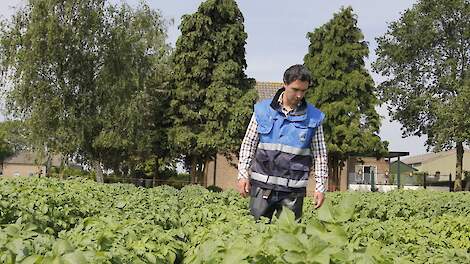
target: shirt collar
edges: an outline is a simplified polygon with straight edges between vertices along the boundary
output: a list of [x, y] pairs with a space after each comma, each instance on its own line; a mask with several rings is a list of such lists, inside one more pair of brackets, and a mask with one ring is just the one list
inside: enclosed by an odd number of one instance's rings
[[[284, 95], [285, 87], [281, 87], [276, 93], [271, 103], [271, 107], [276, 110], [283, 112], [282, 97]], [[305, 99], [306, 98], [303, 98], [296, 107], [296, 108], [289, 112], [293, 115], [300, 115], [305, 114], [305, 112], [307, 107], [307, 103]]]

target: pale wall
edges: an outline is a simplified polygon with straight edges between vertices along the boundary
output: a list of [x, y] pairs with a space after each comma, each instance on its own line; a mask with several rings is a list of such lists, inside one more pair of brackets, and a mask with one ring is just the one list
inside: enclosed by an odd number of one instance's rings
[[[433, 160], [429, 161], [423, 162], [418, 171], [426, 172], [430, 175], [434, 175], [436, 171], [440, 171], [440, 175], [447, 175], [452, 174], [452, 178], [455, 179], [456, 169], [455, 170], [456, 162], [456, 157], [455, 153], [447, 156]], [[463, 171], [470, 171], [470, 152], [466, 151], [464, 154], [463, 163]]]
[[35, 176], [39, 175], [42, 170], [43, 173], [46, 171], [46, 167], [42, 165], [36, 165], [16, 164], [3, 164], [3, 176], [31, 176], [30, 174], [34, 175]]

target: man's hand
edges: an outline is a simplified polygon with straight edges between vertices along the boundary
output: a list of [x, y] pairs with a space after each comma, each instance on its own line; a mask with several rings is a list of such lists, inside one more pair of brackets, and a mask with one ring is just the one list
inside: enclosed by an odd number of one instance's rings
[[314, 195], [315, 205], [315, 209], [317, 209], [321, 207], [323, 203], [325, 198], [324, 193], [320, 192], [315, 192]]
[[239, 179], [237, 183], [237, 187], [238, 191], [241, 195], [243, 197], [247, 197], [248, 194], [250, 189], [250, 184], [248, 179]]

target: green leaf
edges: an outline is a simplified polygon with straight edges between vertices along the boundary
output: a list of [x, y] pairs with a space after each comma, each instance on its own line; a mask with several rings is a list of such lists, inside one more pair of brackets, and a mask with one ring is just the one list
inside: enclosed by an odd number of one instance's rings
[[349, 195], [347, 196], [342, 198], [338, 206], [336, 211], [336, 215], [335, 219], [339, 222], [345, 222], [349, 220], [353, 217], [355, 210], [355, 206], [359, 198], [357, 195]]
[[[157, 263], [157, 259], [154, 254], [150, 253], [146, 252], [148, 253], [144, 253], [146, 254], [144, 255], [147, 260], [148, 261], [150, 262], [148, 263], [153, 263], [151, 264]], [[170, 263], [172, 263], [171, 261]]]
[[15, 254], [17, 259], [21, 259], [27, 255], [27, 249], [22, 239], [14, 239], [5, 245], [5, 247]]
[[59, 239], [54, 243], [52, 250], [55, 256], [61, 256], [74, 250], [73, 248], [67, 240]]
[[175, 263], [176, 259], [176, 257], [177, 257], [175, 252], [171, 251], [169, 251], [166, 257], [166, 259], [168, 262], [169, 263]]
[[83, 254], [79, 251], [74, 251], [74, 252], [63, 255], [62, 258], [66, 264], [83, 264], [88, 263], [88, 262]]
[[336, 222], [334, 216], [334, 211], [332, 207], [331, 201], [328, 199], [326, 199], [324, 203], [318, 210], [318, 219], [321, 221], [329, 223], [334, 223]]
[[325, 248], [325, 249], [316, 254], [315, 258], [314, 259], [316, 263], [325, 264], [330, 264], [331, 258], [331, 252], [332, 248]]
[[37, 264], [41, 263], [41, 262], [43, 259], [43, 257], [39, 255], [33, 255], [29, 256], [22, 261], [21, 264]]
[[223, 256], [222, 264], [241, 263], [248, 255], [247, 250], [246, 250], [242, 248], [229, 248], [225, 253]]
[[290, 251], [284, 254], [283, 257], [287, 262], [288, 263], [305, 263], [306, 261], [306, 256], [304, 252], [300, 252]]
[[121, 209], [124, 208], [126, 206], [126, 202], [122, 201], [118, 201], [120, 202], [117, 202], [115, 206], [117, 206], [115, 207]]
[[8, 225], [5, 229], [4, 227], [4, 230], [7, 234], [11, 236], [15, 236], [19, 231], [18, 228], [17, 228], [12, 225]]
[[333, 224], [328, 226], [329, 232], [325, 233], [321, 238], [335, 246], [342, 246], [348, 243], [348, 238], [347, 234], [344, 229], [340, 226], [338, 226]]
[[213, 241], [205, 241], [201, 246], [201, 251], [203, 259], [206, 260], [208, 259], [214, 254], [218, 251], [218, 245]]
[[284, 229], [289, 230], [298, 225], [298, 224], [295, 219], [295, 215], [294, 212], [286, 207], [283, 207], [283, 208], [280, 215], [278, 220], [274, 222], [282, 229]]
[[310, 235], [310, 236], [314, 235], [321, 236], [321, 234], [327, 232], [327, 230], [323, 224], [315, 219], [311, 219], [307, 225], [306, 228], [306, 234]]
[[29, 232], [37, 230], [38, 227], [35, 224], [29, 223], [23, 228], [24, 231]]
[[282, 232], [277, 233], [273, 238], [276, 242], [276, 245], [281, 248], [286, 250], [299, 251], [303, 251], [304, 249], [303, 245], [295, 235], [293, 234]]

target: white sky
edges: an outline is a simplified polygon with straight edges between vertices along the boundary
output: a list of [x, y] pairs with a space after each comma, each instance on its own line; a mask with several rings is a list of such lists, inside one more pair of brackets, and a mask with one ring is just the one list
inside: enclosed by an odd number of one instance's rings
[[[245, 18], [245, 29], [248, 34], [246, 47], [247, 75], [259, 81], [281, 81], [284, 70], [292, 64], [302, 63], [309, 44], [306, 34], [326, 22], [343, 6], [351, 5], [358, 16], [358, 24], [369, 44], [370, 54], [369, 58], [366, 62], [368, 67], [376, 57], [374, 51], [377, 46], [375, 38], [386, 33], [388, 23], [397, 19], [404, 10], [411, 7], [415, 0], [398, 0], [394, 1], [380, 0], [351, 0], [347, 1], [333, 0], [294, 0], [290, 1], [272, 0], [238, 0], [237, 2]], [[390, 122], [385, 107], [381, 107], [377, 109], [383, 117], [380, 135], [383, 140], [389, 141], [389, 151], [407, 151], [414, 155], [426, 152], [424, 144], [425, 138], [412, 137], [402, 138], [399, 122]], [[182, 15], [194, 12], [202, 1], [198, 0], [147, 0], [150, 6], [161, 11], [162, 15], [167, 19], [173, 19], [174, 23], [168, 28], [169, 41], [173, 46], [179, 34], [178, 26]], [[22, 0], [2, 0], [0, 4], [0, 16], [7, 17], [15, 12], [13, 7], [25, 2]], [[376, 83], [380, 83], [381, 77], [371, 73]], [[140, 0], [127, 0], [131, 5], [135, 5]]]

